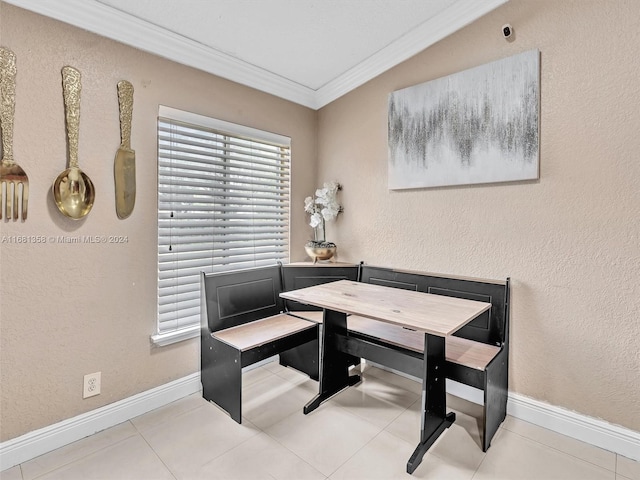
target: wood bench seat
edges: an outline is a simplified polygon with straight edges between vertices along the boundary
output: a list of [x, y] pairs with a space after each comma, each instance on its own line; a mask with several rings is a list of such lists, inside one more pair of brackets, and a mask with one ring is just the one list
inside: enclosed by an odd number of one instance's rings
[[[347, 330], [356, 332], [383, 340], [391, 344], [420, 353], [424, 352], [424, 334], [413, 330], [355, 315], [347, 317]], [[479, 370], [485, 370], [488, 364], [500, 351], [499, 347], [449, 335], [445, 342], [445, 353], [447, 361]]]
[[231, 346], [243, 352], [311, 328], [315, 328], [315, 324], [307, 320], [286, 314], [279, 314], [273, 316], [237, 326], [218, 331], [212, 333], [213, 336]]
[[[347, 322], [348, 330], [381, 339], [391, 344], [420, 353], [424, 352], [424, 334], [394, 325], [355, 315], [350, 315]], [[490, 361], [501, 351], [499, 347], [450, 335], [446, 340], [446, 361], [451, 362], [481, 371], [485, 370]], [[318, 323], [323, 323], [323, 311], [295, 311], [290, 314]]]

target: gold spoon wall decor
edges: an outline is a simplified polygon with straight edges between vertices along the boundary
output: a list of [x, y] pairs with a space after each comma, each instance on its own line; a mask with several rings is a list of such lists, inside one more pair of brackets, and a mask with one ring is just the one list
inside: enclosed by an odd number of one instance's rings
[[91, 211], [95, 198], [95, 189], [90, 179], [78, 166], [78, 146], [80, 111], [81, 75], [77, 69], [66, 65], [62, 70], [63, 90], [68, 150], [68, 168], [59, 175], [54, 182], [52, 189], [55, 202], [59, 210], [66, 216], [75, 220], [83, 218]]

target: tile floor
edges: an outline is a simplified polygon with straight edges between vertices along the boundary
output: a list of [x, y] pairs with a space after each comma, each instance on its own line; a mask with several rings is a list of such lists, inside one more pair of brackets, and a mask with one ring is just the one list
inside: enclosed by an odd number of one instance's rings
[[456, 423], [440, 437], [411, 477], [405, 473], [406, 463], [418, 442], [419, 408], [419, 383], [367, 365], [364, 370], [362, 383], [339, 394], [308, 416], [302, 415], [302, 407], [316, 392], [317, 384], [298, 372], [271, 363], [243, 374], [243, 425], [238, 425], [219, 409], [195, 394], [0, 473], [1, 480], [102, 479], [106, 480], [259, 479], [421, 479], [513, 479], [640, 480], [640, 463], [510, 417], [503, 424], [486, 455], [481, 451], [478, 420], [481, 416], [481, 407], [453, 397], [448, 398], [448, 407], [457, 413]]

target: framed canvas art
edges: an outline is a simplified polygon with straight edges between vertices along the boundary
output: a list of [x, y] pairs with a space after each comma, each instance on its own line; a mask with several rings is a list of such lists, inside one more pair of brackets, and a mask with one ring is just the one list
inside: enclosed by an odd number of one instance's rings
[[394, 92], [389, 95], [388, 110], [389, 189], [405, 189], [527, 180], [539, 178], [539, 99], [540, 95], [539, 50], [533, 50]]

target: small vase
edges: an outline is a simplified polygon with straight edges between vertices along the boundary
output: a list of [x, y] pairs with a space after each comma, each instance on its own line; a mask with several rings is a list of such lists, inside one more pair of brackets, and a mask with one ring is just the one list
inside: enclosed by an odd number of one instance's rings
[[308, 242], [305, 246], [305, 250], [308, 256], [312, 259], [314, 264], [319, 260], [329, 260], [335, 255], [337, 248], [335, 243], [327, 242], [325, 238], [325, 221], [323, 217], [320, 223], [314, 227], [314, 240]]
[[305, 246], [305, 250], [308, 256], [312, 259], [314, 264], [319, 260], [329, 260], [335, 255], [337, 248], [334, 244], [330, 244], [334, 246], [318, 246], [307, 244]]

